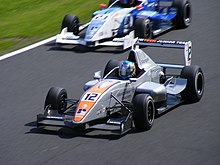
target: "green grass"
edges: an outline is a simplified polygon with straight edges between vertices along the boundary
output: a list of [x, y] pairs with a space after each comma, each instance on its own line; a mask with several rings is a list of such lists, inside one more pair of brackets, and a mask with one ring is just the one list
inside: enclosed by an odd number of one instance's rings
[[19, 0], [15, 1], [9, 0], [0, 0], [0, 55], [9, 52], [27, 45], [49, 37], [59, 33], [63, 17], [67, 14], [75, 14], [79, 16], [80, 22], [85, 22], [91, 19], [91, 14], [98, 9], [100, 3], [108, 3], [108, 0]]

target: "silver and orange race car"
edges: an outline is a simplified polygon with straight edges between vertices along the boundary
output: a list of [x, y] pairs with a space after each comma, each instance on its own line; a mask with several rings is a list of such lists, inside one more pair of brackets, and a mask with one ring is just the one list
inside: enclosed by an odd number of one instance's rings
[[[136, 75], [127, 79], [121, 79], [118, 73], [120, 61], [116, 60], [110, 60], [106, 66], [102, 77], [100, 71], [94, 74], [94, 79], [86, 83], [83, 88], [85, 92], [82, 95], [80, 99], [74, 99], [68, 98], [66, 90], [64, 88], [52, 87], [47, 94], [44, 108], [45, 108], [44, 114], [37, 115], [37, 127], [48, 126], [52, 126], [81, 127], [86, 129], [93, 128], [108, 130], [110, 130], [115, 133], [123, 134], [130, 130], [134, 125], [138, 131], [143, 131], [148, 130], [152, 127], [154, 120], [156, 114], [160, 114], [184, 102], [198, 102], [202, 97], [204, 90], [204, 77], [202, 69], [198, 66], [191, 66], [191, 55], [192, 45], [191, 41], [187, 42], [177, 41], [153, 40], [143, 39], [138, 42], [131, 50], [126, 60], [134, 63], [136, 68]], [[143, 51], [139, 47], [139, 45], [143, 45], [160, 47], [177, 48], [184, 49], [185, 64], [163, 64], [156, 63]], [[179, 74], [173, 74], [167, 73], [169, 69], [179, 70]]]

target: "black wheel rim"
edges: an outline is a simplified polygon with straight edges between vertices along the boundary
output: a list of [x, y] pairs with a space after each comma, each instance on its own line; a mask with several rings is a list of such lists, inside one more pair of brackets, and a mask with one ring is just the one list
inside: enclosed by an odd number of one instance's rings
[[202, 73], [200, 71], [197, 75], [196, 80], [196, 88], [198, 95], [202, 95], [203, 94], [204, 82], [204, 78]]
[[79, 22], [76, 18], [76, 20], [74, 20], [73, 25], [73, 34], [77, 35], [79, 32]]
[[60, 103], [59, 104], [59, 108], [60, 112], [64, 112], [66, 109], [67, 105], [66, 101], [65, 101], [67, 97], [66, 94], [62, 94], [64, 95], [61, 95]]
[[188, 2], [185, 6], [184, 13], [184, 21], [187, 26], [190, 24], [191, 20], [191, 8], [189, 3]]
[[147, 113], [147, 117], [149, 124], [152, 124], [154, 119], [154, 106], [152, 101], [148, 101]]
[[147, 18], [144, 22], [145, 26], [144, 24], [145, 27], [144, 32], [144, 38], [151, 38], [151, 31], [150, 20], [148, 19]]
[[145, 37], [147, 38], [151, 38], [151, 29], [149, 23], [146, 24], [146, 28]]

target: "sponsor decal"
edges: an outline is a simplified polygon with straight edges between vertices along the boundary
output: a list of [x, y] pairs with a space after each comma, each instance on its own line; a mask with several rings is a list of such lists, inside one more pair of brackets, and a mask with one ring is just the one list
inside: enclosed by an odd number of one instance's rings
[[142, 39], [144, 42], [155, 43], [157, 42], [157, 40], [151, 39]]
[[97, 111], [96, 114], [97, 115], [99, 115], [106, 112], [106, 110], [103, 106], [103, 108]]
[[141, 63], [144, 64], [144, 63], [148, 63], [149, 59], [150, 58], [144, 58], [146, 59], [141, 59]]
[[171, 44], [184, 45], [188, 42], [184, 41], [180, 41], [166, 40], [162, 40], [148, 39], [139, 39], [139, 41], [143, 42], [152, 43], [167, 44]]
[[[80, 122], [87, 114], [93, 107], [102, 94], [116, 82], [108, 81], [103, 81], [105, 82], [101, 82], [95, 85], [88, 90], [89, 91], [85, 93], [81, 99], [77, 107], [76, 112], [74, 117], [74, 121], [76, 122]], [[97, 113], [102, 113], [102, 111], [101, 111]]]
[[77, 114], [83, 115], [87, 114], [86, 113], [87, 104], [85, 104], [81, 106], [83, 107], [81, 108], [77, 111]]

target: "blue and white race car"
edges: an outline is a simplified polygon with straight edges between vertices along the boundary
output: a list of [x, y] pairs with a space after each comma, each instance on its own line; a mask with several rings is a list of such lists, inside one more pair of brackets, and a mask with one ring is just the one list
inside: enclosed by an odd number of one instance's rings
[[108, 8], [106, 8], [106, 4], [100, 4], [101, 9], [93, 13], [92, 20], [88, 23], [80, 26], [78, 16], [71, 14], [66, 15], [63, 20], [61, 29], [61, 33], [57, 35], [56, 43], [61, 44], [69, 44], [82, 45], [90, 47], [101, 46], [120, 46], [124, 49], [131, 47], [138, 38], [151, 38], [164, 32], [169, 30], [174, 27], [181, 28], [185, 28], [189, 26], [191, 22], [191, 5], [189, 0], [110, 0]]

